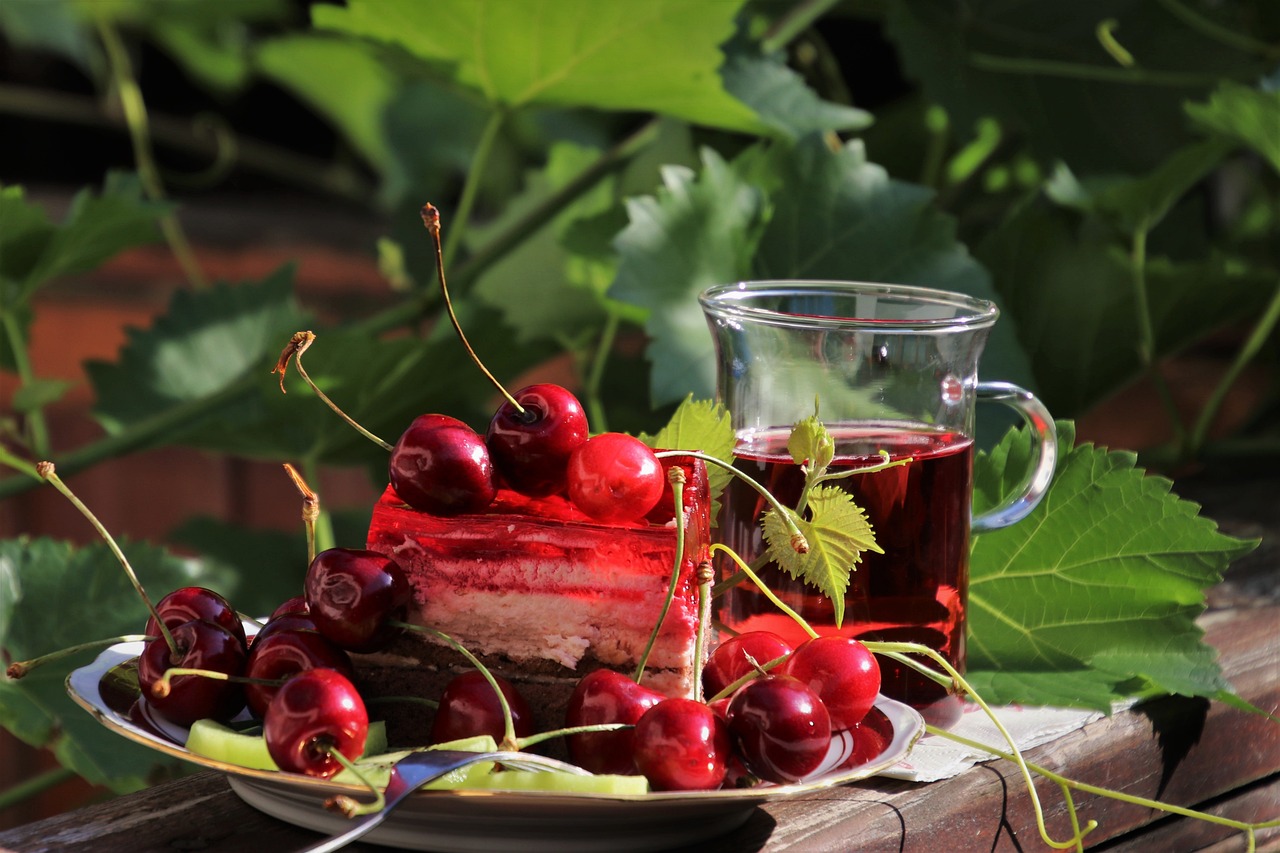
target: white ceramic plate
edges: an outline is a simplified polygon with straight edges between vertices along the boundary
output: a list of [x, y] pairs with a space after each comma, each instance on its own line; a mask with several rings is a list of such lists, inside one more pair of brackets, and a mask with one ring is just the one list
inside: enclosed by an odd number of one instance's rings
[[[924, 720], [908, 706], [881, 696], [858, 737], [848, 733], [834, 739], [831, 754], [819, 770], [797, 784], [701, 792], [660, 792], [636, 796], [573, 795], [545, 792], [423, 791], [405, 800], [367, 840], [404, 849], [443, 851], [489, 851], [497, 849], [548, 851], [636, 851], [657, 850], [714, 837], [742, 825], [759, 804], [871, 777], [901, 761], [924, 731]], [[248, 804], [281, 820], [332, 835], [349, 826], [345, 818], [325, 810], [322, 802], [338, 793], [367, 798], [368, 790], [289, 773], [242, 768], [194, 754], [184, 748], [187, 732], [153, 715], [139, 698], [134, 669], [142, 643], [121, 643], [103, 652], [93, 663], [72, 672], [67, 679], [68, 694], [110, 730], [169, 755], [227, 773], [231, 787]]]

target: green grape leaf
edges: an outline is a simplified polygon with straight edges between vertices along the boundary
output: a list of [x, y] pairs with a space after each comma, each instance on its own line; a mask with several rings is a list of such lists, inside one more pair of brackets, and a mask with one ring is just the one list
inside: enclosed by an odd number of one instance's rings
[[790, 530], [775, 510], [771, 509], [763, 515], [762, 524], [767, 556], [790, 575], [817, 588], [833, 602], [835, 623], [838, 627], [843, 621], [844, 598], [851, 576], [865, 551], [883, 553], [875, 541], [874, 533], [865, 513], [845, 490], [832, 486], [818, 486], [810, 492], [808, 502], [808, 518], [801, 518], [789, 510], [788, 514], [808, 542], [808, 551], [802, 554], [795, 550]]
[[661, 113], [709, 126], [756, 133], [766, 128], [752, 110], [726, 92], [718, 70], [726, 59], [719, 46], [731, 37], [740, 2], [707, 3], [702, 0], [655, 0], [642, 4], [602, 4], [592, 0], [563, 0], [512, 3], [501, 0], [438, 0], [428, 5], [414, 0], [351, 0], [345, 8], [328, 5], [313, 6], [313, 22], [319, 28], [388, 42], [431, 64], [448, 66], [457, 81], [480, 92], [488, 102], [517, 108], [533, 104]]
[[[642, 434], [637, 436], [651, 448], [698, 451], [731, 464], [736, 441], [729, 414], [720, 403], [709, 400], [696, 400], [690, 395], [681, 402], [667, 424], [654, 435]], [[709, 492], [712, 497], [711, 516], [714, 524], [718, 514], [718, 497], [734, 475], [713, 463], [707, 466]]]
[[307, 319], [295, 304], [292, 294], [292, 267], [285, 267], [263, 282], [235, 285], [221, 283], [201, 292], [177, 291], [166, 314], [158, 318], [148, 330], [130, 330], [129, 340], [116, 363], [92, 362], [85, 367], [98, 396], [94, 413], [107, 430], [116, 432], [125, 425], [160, 414], [180, 404], [207, 399], [226, 390], [254, 370], [264, 378], [293, 333], [307, 326]]
[[1265, 91], [1223, 80], [1205, 103], [1187, 103], [1183, 108], [1197, 126], [1244, 144], [1265, 158], [1276, 171], [1280, 174], [1280, 90]]
[[11, 402], [12, 407], [15, 412], [26, 413], [37, 411], [60, 400], [76, 384], [70, 381], [47, 379], [37, 379], [23, 385], [14, 392]]
[[825, 425], [815, 416], [810, 416], [797, 423], [793, 428], [788, 438], [787, 449], [796, 465], [805, 465], [809, 471], [823, 471], [831, 464], [835, 454], [835, 443]]
[[698, 397], [710, 397], [714, 391], [714, 356], [704, 317], [696, 301], [697, 294], [710, 285], [738, 280], [749, 270], [765, 205], [761, 191], [715, 152], [704, 149], [701, 174], [682, 168], [663, 169], [664, 186], [655, 195], [631, 199], [627, 205], [629, 223], [614, 241], [620, 257], [617, 272], [608, 296], [648, 310], [649, 356], [652, 363], [651, 394], [655, 405], [678, 401], [691, 393]]
[[[110, 550], [102, 543], [76, 549], [66, 543], [40, 539], [0, 541], [0, 659], [24, 660], [79, 644], [142, 631], [147, 612]], [[29, 745], [51, 749], [62, 764], [92, 782], [120, 791], [134, 790], [181, 771], [181, 763], [108, 732], [68, 696], [63, 682], [70, 670], [94, 660], [90, 650], [37, 668], [18, 681], [0, 675], [0, 724]], [[147, 544], [122, 542], [121, 547], [144, 585], [155, 599], [180, 586], [200, 584], [234, 596], [234, 579], [204, 572], [196, 562], [180, 558]]]
[[[1103, 709], [1136, 689], [1213, 697], [1228, 689], [1195, 620], [1205, 607], [1204, 590], [1217, 582], [1228, 563], [1258, 544], [1221, 534], [1213, 522], [1198, 515], [1198, 506], [1171, 493], [1171, 481], [1139, 470], [1133, 453], [1102, 450], [1088, 444], [1073, 447], [1074, 426], [1059, 422], [1060, 462], [1050, 491], [1029, 517], [1007, 528], [981, 534], [974, 539], [970, 563], [968, 664], [976, 687], [989, 701], [1084, 705]], [[1026, 468], [1032, 446], [1023, 431], [1013, 430], [995, 449], [975, 460], [975, 512], [987, 509], [1013, 490]], [[1071, 672], [1073, 697], [1059, 677]]]

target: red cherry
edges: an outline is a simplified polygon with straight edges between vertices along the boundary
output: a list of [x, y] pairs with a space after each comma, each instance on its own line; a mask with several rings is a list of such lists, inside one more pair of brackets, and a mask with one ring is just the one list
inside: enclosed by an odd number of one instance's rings
[[289, 631], [306, 630], [319, 631], [318, 626], [308, 613], [287, 612], [270, 618], [254, 637], [250, 645], [250, 649], [257, 643], [274, 633], [284, 630]]
[[295, 614], [306, 615], [309, 609], [305, 595], [298, 595], [285, 600], [273, 611], [268, 621], [284, 615], [290, 615]]
[[677, 697], [666, 699], [651, 708], [637, 721], [634, 732], [634, 763], [655, 790], [711, 790], [719, 787], [725, 778], [731, 750], [731, 741], [723, 720], [708, 705], [689, 699]]
[[639, 520], [652, 510], [662, 495], [665, 478], [664, 468], [652, 450], [636, 438], [622, 433], [603, 433], [589, 439], [571, 454], [567, 471], [567, 486], [569, 498], [580, 511], [594, 519], [606, 522]]
[[[350, 659], [345, 652], [316, 631], [278, 629], [264, 636], [257, 636], [251, 646], [245, 666], [245, 674], [248, 678], [275, 681], [282, 681], [299, 672], [320, 668], [338, 671], [349, 679], [354, 679], [354, 672]], [[263, 717], [279, 686], [270, 684], [246, 683], [244, 687], [245, 698], [252, 714]]]
[[858, 724], [866, 715], [875, 702], [881, 686], [881, 676], [877, 659], [862, 642], [848, 637], [832, 635], [813, 638], [801, 644], [782, 666], [785, 673], [805, 683], [819, 695], [829, 712], [833, 730], [846, 729]]
[[[156, 605], [156, 610], [170, 630], [188, 621], [203, 619], [223, 626], [245, 643], [246, 637], [243, 623], [239, 615], [226, 598], [214, 591], [203, 587], [191, 586], [177, 589], [164, 596]], [[148, 619], [144, 632], [147, 636], [158, 637], [161, 633], [154, 616]]]
[[462, 421], [444, 415], [426, 414], [415, 419], [400, 437], [391, 452], [389, 463], [389, 480], [396, 494], [409, 505], [424, 512], [445, 516], [478, 512], [487, 507], [496, 495], [495, 472], [484, 439]]
[[[663, 694], [641, 685], [621, 673], [606, 669], [597, 669], [582, 678], [571, 695], [566, 712], [566, 727], [621, 723], [632, 727], [646, 711], [666, 698]], [[571, 761], [592, 773], [626, 775], [638, 773], [634, 761], [634, 729], [627, 728], [611, 732], [594, 732], [568, 735], [567, 745]]]
[[828, 754], [832, 735], [829, 715], [816, 693], [800, 681], [785, 675], [765, 675], [747, 684], [735, 694], [729, 705], [729, 729], [732, 733], [738, 754], [749, 771], [760, 779], [777, 783], [790, 783], [798, 781], [819, 767]]
[[147, 641], [138, 660], [138, 679], [142, 694], [156, 711], [174, 723], [187, 726], [202, 718], [228, 721], [244, 707], [243, 687], [240, 683], [194, 674], [177, 675], [170, 680], [168, 694], [156, 696], [152, 689], [169, 668], [186, 668], [213, 671], [237, 678], [243, 674], [246, 652], [241, 640], [221, 625], [203, 620], [192, 620], [170, 629], [177, 651], [173, 652], [162, 637]]
[[318, 554], [310, 565], [304, 582], [310, 617], [323, 635], [347, 651], [368, 652], [382, 648], [402, 630], [389, 623], [404, 620], [413, 593], [400, 567], [391, 559], [377, 552], [356, 549], [332, 548]]
[[[505, 722], [500, 703], [492, 686], [479, 670], [468, 670], [453, 678], [441, 694], [429, 737], [432, 744], [487, 734], [500, 744], [505, 738]], [[529, 736], [534, 733], [533, 714], [526, 701], [507, 680], [494, 676], [508, 704], [517, 738]]]
[[358, 758], [364, 749], [368, 727], [367, 711], [356, 689], [344, 675], [330, 669], [310, 669], [293, 676], [281, 686], [268, 706], [264, 719], [264, 736], [269, 754], [282, 770], [328, 779], [342, 769], [342, 763], [330, 753], [335, 749], [350, 761]]
[[751, 631], [724, 640], [712, 653], [708, 659], [702, 674], [704, 694], [708, 697], [714, 697], [740, 678], [755, 670], [756, 666], [765, 664], [779, 657], [790, 654], [792, 649], [789, 643], [777, 634], [766, 631]]
[[486, 442], [495, 467], [513, 490], [532, 497], [543, 497], [562, 492], [565, 488], [566, 470], [571, 452], [587, 440], [589, 434], [586, 415], [578, 399], [564, 387], [552, 384], [534, 384], [515, 392], [513, 397], [525, 410], [520, 411], [507, 400], [494, 415], [487, 431]]

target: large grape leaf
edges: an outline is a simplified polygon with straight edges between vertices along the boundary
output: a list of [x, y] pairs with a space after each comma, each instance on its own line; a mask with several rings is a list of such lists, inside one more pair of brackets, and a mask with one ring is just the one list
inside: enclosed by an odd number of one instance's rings
[[719, 46], [734, 34], [734, 19], [741, 3], [697, 0], [652, 0], [643, 4], [599, 3], [594, 0], [528, 0], [516, 4], [502, 0], [438, 0], [429, 4], [408, 0], [351, 0], [345, 8], [323, 4], [312, 8], [316, 27], [388, 42], [427, 62], [451, 64], [456, 80], [480, 92], [488, 102], [514, 108], [529, 105], [582, 106], [599, 109], [654, 112], [684, 118], [695, 123], [758, 133], [767, 129], [750, 108], [726, 93], [719, 72], [725, 57]]
[[704, 150], [701, 174], [682, 168], [663, 169], [663, 184], [656, 195], [630, 199], [627, 205], [629, 223], [615, 240], [620, 262], [608, 296], [648, 309], [649, 357], [652, 363], [651, 394], [655, 405], [677, 401], [691, 393], [696, 397], [711, 398], [714, 390], [714, 361], [711, 340], [695, 296], [709, 285], [737, 280], [749, 271], [764, 208], [762, 192], [714, 151]]
[[[24, 660], [82, 643], [141, 632], [147, 617], [145, 608], [110, 551], [102, 543], [77, 550], [67, 543], [41, 539], [0, 541], [0, 659]], [[19, 681], [0, 675], [0, 724], [28, 744], [51, 749], [62, 764], [94, 783], [106, 785], [118, 791], [133, 790], [155, 782], [158, 776], [177, 772], [180, 763], [111, 733], [70, 699], [63, 683], [70, 670], [92, 661], [95, 652], [83, 652], [36, 669]], [[210, 576], [194, 561], [181, 559], [147, 544], [121, 543], [125, 554], [154, 600], [178, 586], [198, 584], [235, 596], [234, 580], [224, 575]]]
[[[1199, 507], [1172, 494], [1170, 480], [1137, 469], [1134, 454], [1074, 444], [1074, 427], [1067, 421], [1059, 422], [1060, 462], [1050, 491], [1029, 517], [1009, 527], [975, 536], [970, 564], [968, 664], [972, 683], [984, 698], [997, 702], [1051, 703], [1108, 709], [1111, 702], [1142, 691], [1216, 697], [1229, 690], [1195, 620], [1204, 609], [1204, 590], [1219, 581], [1226, 565], [1258, 544], [1221, 534], [1211, 520], [1199, 516]], [[981, 454], [975, 462], [975, 512], [991, 507], [1016, 487], [1027, 466], [1031, 443], [1022, 431], [1013, 431], [990, 454]]]

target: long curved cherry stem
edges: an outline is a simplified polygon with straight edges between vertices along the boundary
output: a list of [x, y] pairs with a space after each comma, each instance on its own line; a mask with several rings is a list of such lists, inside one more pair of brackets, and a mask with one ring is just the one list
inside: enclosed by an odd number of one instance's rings
[[302, 355], [316, 339], [316, 335], [310, 331], [300, 331], [295, 333], [282, 352], [271, 373], [279, 375], [281, 393], [287, 393], [284, 382], [288, 364], [292, 359], [299, 374], [318, 397], [334, 412], [358, 432], [365, 437], [389, 452], [393, 450], [393, 446], [365, 428], [348, 415], [321, 390], [307, 373], [302, 363]]
[[23, 677], [33, 670], [45, 664], [55, 662], [77, 653], [88, 650], [99, 649], [121, 643], [150, 641], [156, 638], [143, 634], [130, 634], [115, 637], [82, 643], [71, 646], [30, 659], [11, 663], [6, 670], [7, 677], [15, 680]]
[[430, 627], [392, 620], [388, 624], [405, 629], [428, 634], [441, 640], [460, 653], [474, 667], [479, 671], [494, 691], [502, 711], [504, 723], [504, 732], [503, 741], [498, 745], [501, 750], [519, 750], [519, 742], [514, 729], [514, 720], [508, 701], [492, 673], [476, 656], [448, 634]]
[[178, 647], [172, 633], [167, 626], [137, 577], [127, 558], [115, 540], [100, 521], [57, 475], [54, 463], [47, 461], [37, 463], [36, 469], [40, 476], [57, 489], [88, 520], [105, 542], [121, 566], [133, 587], [156, 622], [172, 655], [178, 655]]
[[611, 732], [635, 727], [631, 724], [617, 723], [603, 723], [569, 727], [541, 732], [517, 739], [519, 749], [524, 749], [555, 738], [584, 733]]
[[337, 810], [346, 817], [351, 818], [381, 811], [386, 805], [384, 790], [373, 784], [359, 766], [344, 755], [334, 745], [329, 745], [328, 752], [344, 769], [350, 772], [374, 794], [373, 802], [363, 804], [348, 795], [338, 795], [325, 801], [326, 808]]
[[204, 677], [216, 680], [247, 684], [254, 684], [266, 686], [282, 686], [288, 678], [276, 679], [264, 679], [230, 674], [218, 671], [199, 668], [179, 667], [170, 667], [152, 684], [151, 691], [156, 698], [164, 698], [169, 695], [172, 689], [172, 679], [183, 676], [193, 676]]
[[699, 563], [696, 570], [698, 609], [697, 633], [695, 639], [695, 658], [696, 676], [694, 680], [694, 700], [700, 702], [704, 700], [702, 680], [702, 669], [704, 662], [706, 634], [711, 622], [711, 589], [715, 574], [712, 562], [708, 559]]
[[790, 652], [779, 656], [764, 663], [755, 662], [748, 654], [747, 658], [753, 663], [753, 669], [726, 686], [707, 701], [708, 703], [731, 696], [739, 689], [762, 675], [779, 666], [789, 658]]
[[816, 638], [818, 634], [800, 615], [779, 599], [739, 555], [730, 548], [720, 543], [714, 543], [710, 549], [711, 553], [725, 553], [738, 567], [741, 574], [751, 579], [757, 587], [772, 603], [789, 616], [812, 638]]
[[438, 209], [428, 202], [421, 208], [421, 214], [424, 224], [433, 241], [438, 276], [446, 312], [454, 329], [465, 349], [479, 368], [505, 399], [519, 412], [523, 414], [525, 410], [488, 369], [478, 356], [468, 340], [455, 313], [449, 293], [446, 281], [440, 233], [440, 215]]
[[765, 499], [783, 520], [791, 536], [791, 545], [797, 553], [807, 553], [809, 546], [806, 538], [794, 521], [795, 513], [780, 503], [767, 488], [754, 479], [731, 464], [717, 457], [697, 451], [681, 450], [669, 450], [654, 453], [659, 458], [682, 456], [701, 460], [705, 463], [716, 465], [747, 483]]
[[648, 660], [675, 596], [683, 560], [685, 533], [685, 525], [683, 497], [685, 478], [683, 469], [673, 466], [668, 471], [668, 480], [671, 484], [674, 498], [674, 510], [676, 541], [672, 566], [667, 593], [660, 614], [656, 620], [633, 676], [635, 682], [640, 683]]

